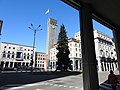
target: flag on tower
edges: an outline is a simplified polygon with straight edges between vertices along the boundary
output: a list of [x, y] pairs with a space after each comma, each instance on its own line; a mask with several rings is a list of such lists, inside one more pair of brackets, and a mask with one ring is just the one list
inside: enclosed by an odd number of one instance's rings
[[46, 14], [48, 14], [50, 12], [49, 8], [45, 13]]

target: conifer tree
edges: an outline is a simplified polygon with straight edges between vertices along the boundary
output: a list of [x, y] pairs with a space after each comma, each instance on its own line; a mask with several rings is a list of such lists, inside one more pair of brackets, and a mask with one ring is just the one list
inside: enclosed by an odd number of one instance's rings
[[60, 28], [60, 32], [58, 36], [58, 47], [57, 48], [58, 52], [56, 56], [58, 58], [57, 65], [57, 69], [55, 70], [59, 70], [58, 69], [62, 71], [67, 71], [68, 67], [70, 67], [71, 64], [70, 63], [69, 55], [70, 53], [68, 45], [68, 41], [67, 32], [66, 32], [64, 24], [62, 24]]

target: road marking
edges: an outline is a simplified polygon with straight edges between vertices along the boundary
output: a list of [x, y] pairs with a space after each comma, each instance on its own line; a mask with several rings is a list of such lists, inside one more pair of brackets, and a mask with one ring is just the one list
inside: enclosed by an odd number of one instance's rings
[[36, 83], [31, 84], [25, 85], [28, 86], [34, 86], [39, 84]]
[[54, 84], [54, 86], [59, 86], [56, 84]]
[[75, 87], [77, 89], [80, 87]]
[[69, 88], [73, 88], [73, 86], [69, 86]]
[[48, 83], [43, 84], [46, 85], [48, 85]]
[[34, 89], [37, 90], [44, 90], [42, 89]]
[[25, 87], [20, 86], [22, 87], [13, 87], [5, 90], [14, 90], [19, 89], [23, 89]]
[[64, 86], [62, 87], [66, 87], [68, 86]]
[[64, 85], [59, 85], [59, 87], [62, 87]]
[[52, 86], [54, 84], [49, 84]]

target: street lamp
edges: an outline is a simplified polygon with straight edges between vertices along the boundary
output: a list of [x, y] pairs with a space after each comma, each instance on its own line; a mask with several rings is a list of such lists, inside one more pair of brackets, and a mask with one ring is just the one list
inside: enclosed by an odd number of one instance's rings
[[30, 63], [31, 69], [33, 67], [33, 63], [35, 62], [33, 62], [34, 58], [34, 51], [35, 45], [36, 33], [37, 31], [41, 31], [43, 29], [39, 29], [41, 25], [40, 25], [36, 28], [35, 29], [32, 23], [30, 28], [29, 26], [28, 28], [34, 31], [34, 35], [33, 46], [33, 50], [32, 59]]

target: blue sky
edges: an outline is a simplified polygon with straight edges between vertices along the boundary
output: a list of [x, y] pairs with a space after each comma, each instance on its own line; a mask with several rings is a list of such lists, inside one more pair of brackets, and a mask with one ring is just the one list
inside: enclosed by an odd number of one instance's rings
[[[61, 24], [64, 24], [69, 38], [74, 37], [74, 34], [80, 30], [79, 17], [79, 12], [66, 4], [59, 0], [0, 0], [0, 19], [3, 20], [2, 34], [1, 39], [0, 41], [26, 45], [32, 46], [33, 42], [33, 31], [28, 28], [29, 27], [31, 23], [35, 26], [33, 27], [38, 27], [38, 25], [41, 25], [40, 29], [41, 28], [42, 30], [37, 32], [36, 39], [36, 45], [37, 51], [46, 52], [46, 42], [47, 26], [47, 22], [48, 18], [53, 18], [57, 20], [58, 22], [58, 32]], [[105, 33], [111, 36], [112, 36], [112, 34], [110, 30], [102, 25], [94, 21], [94, 29], [96, 29]], [[46, 9], [50, 9], [50, 10], [49, 14], [45, 15], [45, 12], [48, 10]]]

